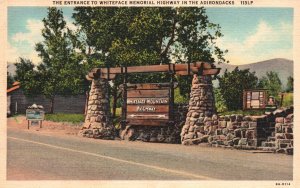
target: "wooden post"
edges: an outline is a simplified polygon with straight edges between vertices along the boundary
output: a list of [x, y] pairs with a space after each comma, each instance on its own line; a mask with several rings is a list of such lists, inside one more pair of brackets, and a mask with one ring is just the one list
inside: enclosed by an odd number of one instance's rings
[[87, 90], [86, 92], [86, 96], [85, 109], [84, 114], [86, 117], [87, 114], [88, 104], [89, 98], [89, 94]]
[[[175, 68], [175, 64], [173, 64], [172, 70], [170, 69], [169, 73], [171, 77], [170, 80], [170, 109], [169, 113], [170, 121], [174, 121], [174, 82]], [[169, 68], [171, 68], [170, 66]]]
[[107, 110], [109, 111], [107, 115], [108, 117], [106, 119], [106, 123], [110, 123], [109, 122], [111, 118], [111, 114], [110, 101], [110, 87], [109, 83], [110, 77], [110, 69], [107, 65], [107, 74], [108, 72], [107, 77], [106, 83], [107, 91], [107, 101], [108, 99], [107, 106]]
[[15, 114], [19, 113], [18, 112], [18, 105], [16, 100], [15, 107]]
[[283, 103], [284, 95], [284, 93], [280, 93], [281, 97], [280, 103], [280, 107], [282, 107]]

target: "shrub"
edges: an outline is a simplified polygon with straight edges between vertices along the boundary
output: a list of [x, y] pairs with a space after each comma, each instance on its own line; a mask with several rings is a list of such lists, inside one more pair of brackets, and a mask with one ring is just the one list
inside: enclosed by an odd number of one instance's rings
[[293, 104], [293, 93], [285, 93], [284, 96], [282, 106], [285, 107], [292, 106]]

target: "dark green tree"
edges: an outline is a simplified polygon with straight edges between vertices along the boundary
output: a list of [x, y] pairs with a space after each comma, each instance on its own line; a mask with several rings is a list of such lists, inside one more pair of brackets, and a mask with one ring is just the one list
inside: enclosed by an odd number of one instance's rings
[[[86, 60], [91, 66], [100, 65], [113, 67], [118, 66], [146, 65], [157, 64], [182, 63], [199, 61], [216, 62], [224, 62], [224, 52], [217, 47], [215, 42], [217, 38], [221, 37], [220, 26], [209, 21], [204, 8], [196, 7], [175, 8], [167, 7], [163, 8], [155, 7], [138, 7], [106, 8], [76, 7], [73, 15], [76, 25], [81, 26], [77, 34], [78, 38], [78, 46], [84, 55]], [[138, 74], [129, 76], [129, 81], [147, 82], [168, 81], [169, 77], [164, 74]], [[185, 96], [189, 94], [190, 90], [190, 83], [186, 83], [187, 78], [179, 80], [181, 94]], [[120, 79], [118, 77], [114, 82], [113, 94], [117, 92], [117, 87], [120, 83]]]
[[[222, 36], [219, 25], [209, 22], [204, 8], [189, 7], [185, 8], [130, 8], [126, 7], [122, 8], [105, 8], [77, 7], [73, 15], [76, 25], [80, 26], [80, 30], [77, 35], [79, 40], [78, 46], [89, 61], [97, 61], [101, 63], [109, 64], [111, 67], [123, 65], [141, 65], [176, 62], [180, 63], [188, 61], [197, 61], [201, 60], [211, 62], [224, 62], [224, 52], [215, 45], [215, 40]], [[212, 56], [215, 55], [216, 59]]]
[[228, 110], [235, 110], [242, 109], [243, 103], [243, 90], [246, 89], [252, 89], [256, 88], [258, 80], [258, 79], [255, 74], [255, 72], [250, 72], [249, 69], [241, 70], [237, 67], [231, 72], [228, 72], [227, 69], [226, 69], [224, 74], [220, 77], [219, 78], [219, 88], [224, 100]]
[[51, 113], [53, 113], [54, 101], [55, 96], [59, 94], [65, 95], [72, 94], [76, 94], [83, 93], [87, 89], [85, 85], [85, 74], [84, 70], [85, 70], [84, 64], [81, 64], [82, 58], [79, 54], [75, 52], [76, 43], [74, 43], [74, 37], [71, 31], [67, 28], [66, 23], [63, 16], [63, 12], [55, 7], [48, 8], [48, 12], [47, 17], [43, 19], [44, 29], [43, 27], [42, 34], [44, 41], [35, 45], [39, 56], [42, 60], [41, 64], [38, 65], [37, 69], [41, 76], [40, 80], [42, 81], [41, 91], [45, 96], [51, 100]]
[[40, 94], [41, 94], [41, 87], [42, 85], [41, 80], [41, 76], [38, 71], [35, 70], [35, 66], [30, 60], [22, 58], [21, 58], [15, 63], [16, 69], [16, 74], [14, 78], [14, 80], [19, 81], [21, 84], [21, 86], [25, 95], [30, 96], [34, 96]]
[[14, 83], [14, 79], [12, 75], [8, 72], [7, 73], [7, 89], [12, 87], [13, 83]]
[[291, 75], [290, 77], [289, 75], [286, 88], [286, 92], [293, 92], [294, 83], [294, 79]]
[[219, 112], [223, 112], [227, 111], [227, 108], [226, 103], [221, 92], [219, 88], [214, 88], [214, 89], [215, 105], [218, 113]]
[[278, 75], [278, 73], [271, 71], [266, 73], [266, 76], [263, 76], [259, 81], [258, 87], [263, 88], [268, 90], [268, 94], [273, 96], [277, 97], [278, 95], [282, 90], [282, 83]]

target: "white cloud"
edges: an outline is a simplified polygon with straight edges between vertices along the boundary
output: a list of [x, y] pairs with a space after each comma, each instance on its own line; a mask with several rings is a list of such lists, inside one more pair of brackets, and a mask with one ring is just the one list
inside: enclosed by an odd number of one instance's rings
[[19, 32], [13, 35], [9, 41], [7, 49], [7, 61], [11, 63], [15, 62], [21, 57], [28, 59], [30, 59], [34, 64], [38, 64], [41, 60], [38, 56], [37, 52], [35, 50], [35, 44], [43, 40], [42, 36], [41, 35], [41, 31], [43, 27], [43, 24], [41, 20], [29, 19], [31, 20], [27, 20], [25, 28], [27, 30], [23, 32]]
[[26, 52], [26, 47], [20, 46], [12, 46], [9, 42], [6, 50], [7, 62], [12, 63], [14, 63], [19, 60], [20, 57], [25, 58], [31, 60], [34, 64], [38, 64], [41, 60], [37, 53], [34, 49], [34, 47], [32, 51]]
[[217, 45], [224, 49], [228, 49], [229, 51], [226, 57], [232, 64], [246, 64], [266, 60], [274, 58], [282, 58], [293, 59], [292, 49], [291, 45], [289, 45], [292, 41], [292, 23], [279, 23], [276, 25], [271, 25], [266, 22], [262, 20], [257, 26], [254, 30], [254, 32], [247, 37], [242, 41], [235, 39], [229, 38], [225, 36], [217, 41]]
[[34, 46], [37, 42], [42, 41], [41, 31], [43, 27], [43, 25], [42, 21], [38, 20], [27, 20], [26, 26], [26, 30], [27, 28], [28, 32], [20, 32], [15, 34], [12, 38], [13, 41], [16, 42], [26, 42], [30, 44], [30, 46]]
[[252, 35], [251, 35], [245, 40], [244, 45], [245, 46], [248, 48], [252, 48], [261, 43], [267, 42], [273, 40], [277, 40], [278, 38], [278, 33], [274, 32], [272, 28], [266, 22], [262, 21], [261, 21], [258, 26], [256, 32]]
[[[36, 43], [43, 41], [43, 36], [42, 38], [41, 32], [44, 26], [43, 27], [43, 22], [40, 20], [33, 19], [29, 19], [26, 23], [26, 31], [22, 32], [19, 32], [13, 35], [9, 41], [10, 43], [8, 44], [7, 53], [7, 61], [10, 62], [15, 62], [20, 58], [18, 57], [23, 57], [32, 60], [33, 64], [37, 64], [42, 61], [41, 60], [39, 56], [38, 58], [38, 54], [35, 50], [35, 47]], [[67, 27], [72, 30], [76, 30], [76, 27], [69, 19], [65, 19], [67, 24]]]

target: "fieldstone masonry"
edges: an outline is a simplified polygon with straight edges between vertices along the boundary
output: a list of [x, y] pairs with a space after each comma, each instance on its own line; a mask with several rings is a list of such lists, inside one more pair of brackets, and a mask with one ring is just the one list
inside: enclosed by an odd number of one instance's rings
[[214, 115], [211, 117], [198, 117], [195, 123], [187, 128], [187, 124], [185, 124], [182, 130], [183, 135], [191, 135], [191, 137], [183, 137], [182, 145], [205, 144], [216, 147], [224, 147], [240, 149], [257, 149], [267, 151], [280, 153], [293, 154], [293, 107], [288, 107], [290, 108], [278, 109], [271, 113], [266, 115], [256, 116], [244, 116], [240, 114], [236, 114], [221, 116]]
[[[233, 147], [239, 149], [257, 149], [281, 153], [293, 154], [293, 107], [282, 109], [278, 109], [268, 114], [261, 116], [245, 116], [238, 114], [219, 116], [216, 113], [211, 77], [205, 76], [198, 77], [194, 74], [190, 96], [190, 100], [188, 105], [184, 104], [174, 106], [174, 124], [166, 126], [157, 127], [153, 126], [132, 126], [128, 125], [124, 130], [120, 130], [119, 134], [121, 139], [130, 140], [139, 140], [147, 142], [181, 143], [185, 145], [201, 144], [203, 143], [210, 146], [223, 147]], [[110, 117], [108, 94], [108, 82], [103, 79], [93, 79], [89, 96], [88, 107], [85, 122], [79, 135], [91, 138], [114, 139], [116, 132]]]
[[221, 116], [216, 115], [215, 104], [213, 94], [213, 90], [210, 77], [200, 77], [200, 81], [196, 74], [193, 79], [188, 110], [185, 123], [182, 128], [181, 135], [181, 143], [185, 145], [189, 145], [205, 143], [211, 146], [224, 147], [233, 147], [239, 149], [259, 149], [289, 154], [293, 154], [293, 107], [282, 109], [278, 109], [271, 113], [260, 116], [244, 116], [240, 114], [236, 114]]
[[220, 116], [214, 115], [211, 117], [206, 117], [202, 120], [197, 121], [196, 128], [192, 131], [194, 131], [195, 137], [183, 141], [183, 144], [189, 145], [203, 143], [207, 143], [211, 146], [229, 147], [233, 147], [239, 149], [256, 149], [257, 146], [261, 144], [261, 142], [267, 138], [267, 135], [271, 135], [272, 130], [269, 128], [274, 124], [273, 119], [266, 116], [245, 116], [238, 114], [231, 114], [233, 115]]
[[[276, 117], [275, 122], [275, 127], [274, 125], [271, 135], [267, 136], [267, 140], [263, 141], [261, 145], [258, 149], [280, 153], [293, 154], [293, 145], [294, 147], [293, 140], [294, 142], [293, 135], [293, 118], [294, 120], [293, 114], [291, 109], [287, 109], [283, 110], [277, 110], [274, 112]], [[285, 112], [286, 113], [281, 113], [281, 112]], [[289, 113], [286, 112], [289, 111]]]
[[196, 138], [200, 138], [198, 132], [200, 133], [199, 129], [202, 129], [206, 131], [214, 131], [205, 129], [211, 129], [216, 121], [207, 121], [210, 119], [216, 120], [215, 111], [216, 113], [212, 82], [210, 76], [201, 76], [199, 81], [198, 75], [194, 75], [192, 82], [188, 112], [186, 118], [186, 120], [181, 132], [181, 138], [182, 144], [186, 144], [187, 141]]
[[89, 94], [88, 107], [84, 125], [83, 125], [82, 129], [79, 133], [79, 135], [81, 135], [85, 137], [95, 138], [108, 139], [114, 139], [115, 130], [111, 120], [110, 115], [108, 95], [108, 84], [107, 80], [103, 79], [93, 79], [92, 82], [91, 89]]
[[135, 140], [140, 140], [146, 142], [172, 143], [175, 143], [179, 144], [181, 142], [180, 137], [180, 133], [183, 125], [184, 125], [187, 112], [188, 108], [186, 104], [176, 104], [174, 107], [174, 124], [171, 124], [167, 126], [155, 127], [157, 126], [142, 126], [144, 125], [136, 126], [132, 126], [128, 125], [125, 129], [120, 131], [120, 137], [121, 139], [134, 141]]

